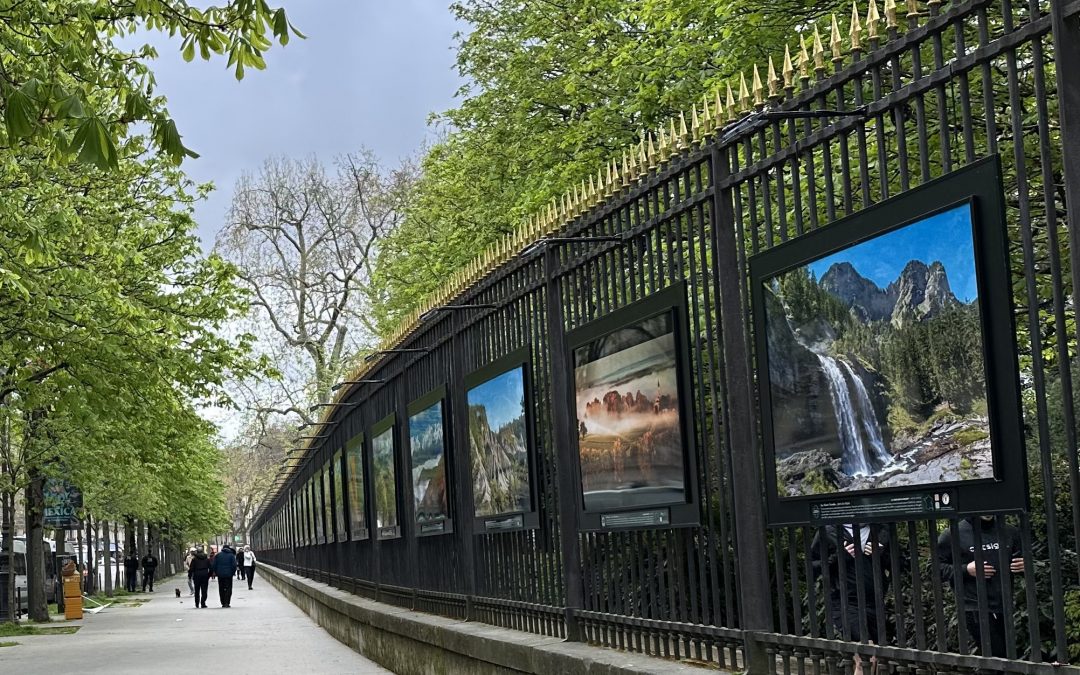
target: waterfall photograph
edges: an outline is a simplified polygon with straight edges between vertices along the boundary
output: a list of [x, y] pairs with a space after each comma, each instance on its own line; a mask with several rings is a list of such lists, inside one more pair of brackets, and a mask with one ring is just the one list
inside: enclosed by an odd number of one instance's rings
[[398, 511], [394, 427], [391, 426], [372, 438], [373, 477], [374, 483], [376, 528], [380, 538], [398, 536]]
[[408, 417], [412, 477], [415, 521], [421, 525], [445, 520], [448, 514], [445, 441], [443, 405], [441, 400]]
[[993, 478], [983, 343], [970, 206], [965, 203], [830, 254], [765, 280], [763, 289], [769, 386], [777, 486], [780, 498]]
[[529, 473], [524, 366], [519, 366], [489, 379], [469, 389], [466, 394], [468, 409], [468, 427], [473, 476], [474, 507], [476, 517], [488, 517], [529, 511], [531, 507], [531, 495]]

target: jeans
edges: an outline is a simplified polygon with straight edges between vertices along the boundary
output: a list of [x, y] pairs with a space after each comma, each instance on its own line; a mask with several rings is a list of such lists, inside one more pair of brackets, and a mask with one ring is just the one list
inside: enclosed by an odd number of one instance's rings
[[249, 590], [252, 589], [252, 583], [254, 576], [254, 572], [255, 568], [253, 564], [249, 566], [244, 566], [245, 574]]
[[193, 594], [194, 592], [194, 581], [192, 575], [189, 573], [188, 577], [188, 581], [189, 593]]
[[237, 575], [240, 580], [244, 580], [245, 577], [244, 572], [244, 566], [238, 564], [237, 567]]
[[229, 607], [231, 603], [233, 580], [232, 576], [225, 577], [227, 576], [218, 575], [218, 579], [219, 599], [222, 607]]
[[1005, 618], [1001, 612], [991, 612], [987, 614], [989, 638], [991, 653], [987, 654], [982, 654], [982, 640], [979, 613], [975, 611], [965, 611], [966, 626], [970, 640], [974, 643], [975, 653], [984, 656], [1006, 658]]
[[147, 584], [149, 584], [149, 588], [150, 592], [153, 592], [154, 572], [156, 571], [152, 568], [148, 569], [144, 567], [143, 574], [142, 590], [145, 591], [147, 590]]
[[197, 572], [193, 574], [193, 579], [195, 587], [195, 595], [196, 607], [205, 607], [208, 590], [208, 586], [210, 577], [209, 572]]
[[136, 592], [138, 570], [129, 570], [125, 569], [125, 586], [127, 591], [132, 592]]

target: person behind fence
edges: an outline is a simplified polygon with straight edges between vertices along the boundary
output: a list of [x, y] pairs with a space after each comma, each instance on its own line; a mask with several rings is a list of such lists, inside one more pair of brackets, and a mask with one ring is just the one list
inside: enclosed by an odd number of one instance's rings
[[202, 546], [198, 546], [192, 556], [188, 568], [189, 576], [194, 583], [196, 608], [205, 608], [209, 582], [211, 571], [211, 564], [208, 556], [204, 551]]
[[[996, 518], [992, 515], [966, 518], [958, 522], [956, 542], [960, 557], [959, 561], [954, 561], [952, 529], [947, 527], [938, 538], [937, 553], [942, 580], [953, 586], [955, 592], [963, 597], [964, 619], [968, 635], [976, 654], [1003, 658], [1007, 656], [1003, 587], [1004, 582], [1000, 570], [1000, 549], [1005, 548], [1009, 562], [1008, 587], [1005, 592], [1012, 593], [1013, 574], [1024, 573], [1024, 561], [1019, 529], [1003, 522], [1000, 529]], [[978, 566], [975, 561], [976, 530], [982, 550], [982, 574], [987, 602], [985, 607], [989, 636], [990, 654], [983, 654], [978, 591]]]
[[148, 551], [141, 561], [143, 575], [142, 588], [143, 592], [147, 592], [147, 585], [149, 585], [149, 592], [154, 592], [153, 588], [155, 572], [158, 565], [158, 561], [152, 551]]
[[246, 579], [249, 590], [252, 590], [252, 585], [256, 561], [256, 557], [248, 544], [242, 552], [243, 565], [245, 572], [244, 578]]
[[136, 592], [138, 572], [140, 565], [139, 559], [135, 550], [131, 550], [124, 559], [125, 581], [125, 587], [128, 592]]
[[222, 608], [229, 608], [231, 604], [233, 577], [236, 570], [236, 556], [232, 548], [227, 544], [215, 555], [212, 569], [217, 578], [220, 604]]
[[[877, 524], [859, 526], [856, 534], [852, 525], [830, 525], [818, 530], [811, 546], [811, 558], [813, 574], [827, 579], [830, 607], [830, 620], [840, 639], [878, 643], [888, 626], [879, 624], [879, 608], [884, 608], [884, 594], [890, 583], [890, 567], [888, 563], [890, 539], [888, 530]], [[855, 656], [854, 674], [862, 674], [862, 660]], [[876, 577], [874, 559], [876, 552], [878, 560]], [[861, 581], [863, 602], [859, 603]], [[861, 632], [865, 622], [866, 633]]]

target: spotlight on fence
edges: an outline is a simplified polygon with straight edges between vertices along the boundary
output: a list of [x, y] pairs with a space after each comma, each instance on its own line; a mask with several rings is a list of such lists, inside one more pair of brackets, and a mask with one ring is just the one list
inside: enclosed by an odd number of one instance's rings
[[356, 403], [344, 403], [339, 402], [335, 403], [319, 403], [314, 405], [309, 408], [309, 412], [313, 412], [318, 409], [324, 407], [353, 407], [360, 404]]
[[626, 237], [622, 235], [600, 235], [596, 236], [564, 237], [548, 237], [539, 239], [525, 247], [518, 255], [524, 257], [543, 250], [549, 245], [555, 245], [575, 243], [612, 243], [625, 241]]
[[335, 392], [345, 386], [350, 385], [373, 384], [378, 384], [385, 383], [386, 379], [359, 379], [361, 380], [342, 381], [332, 386], [331, 391]]
[[433, 318], [440, 312], [463, 311], [471, 310], [490, 309], [498, 308], [498, 305], [493, 303], [472, 303], [474, 304], [445, 305], [432, 308], [420, 315], [419, 319], [422, 323]]
[[365, 357], [365, 361], [369, 362], [377, 358], [382, 355], [409, 354], [427, 353], [430, 350], [419, 348], [400, 348], [398, 349], [392, 349], [380, 350], [373, 352]]

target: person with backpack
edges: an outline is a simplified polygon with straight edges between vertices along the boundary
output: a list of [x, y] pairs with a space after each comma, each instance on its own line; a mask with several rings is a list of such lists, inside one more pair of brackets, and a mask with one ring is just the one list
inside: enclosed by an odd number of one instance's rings
[[236, 556], [232, 548], [226, 543], [214, 558], [212, 569], [213, 573], [217, 578], [219, 593], [219, 598], [222, 608], [229, 608], [231, 603], [233, 579], [236, 569]]
[[189, 576], [194, 583], [196, 608], [205, 608], [211, 569], [211, 564], [208, 556], [200, 545], [195, 551], [191, 558], [188, 568]]
[[159, 562], [152, 552], [147, 551], [141, 562], [143, 573], [143, 579], [142, 588], [143, 592], [147, 592], [147, 585], [149, 585], [149, 592], [153, 592], [154, 575]]
[[[976, 654], [1004, 658], [1007, 654], [1004, 606], [1004, 593], [1012, 593], [1013, 575], [1026, 571], [1019, 529], [1002, 522], [999, 528], [998, 518], [992, 515], [961, 519], [956, 526], [956, 545], [959, 552], [959, 561], [954, 558], [952, 528], [946, 528], [938, 538], [937, 555], [942, 580], [952, 585], [956, 594], [963, 598], [965, 627]], [[983, 654], [978, 583], [979, 576], [983, 577], [986, 601], [985, 609], [988, 629], [989, 654]], [[1000, 570], [1000, 552], [1003, 548], [1006, 552], [1008, 572]], [[975, 558], [977, 532], [981, 552], [981, 574]]]

